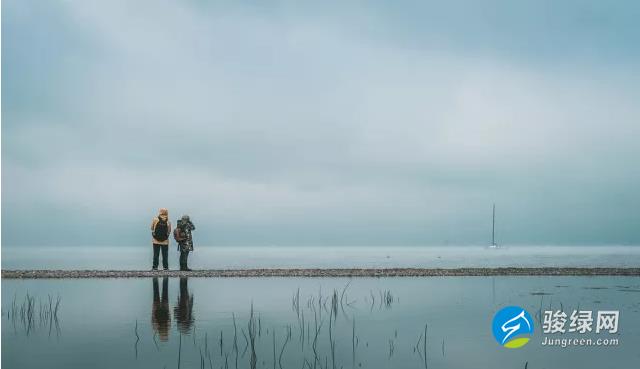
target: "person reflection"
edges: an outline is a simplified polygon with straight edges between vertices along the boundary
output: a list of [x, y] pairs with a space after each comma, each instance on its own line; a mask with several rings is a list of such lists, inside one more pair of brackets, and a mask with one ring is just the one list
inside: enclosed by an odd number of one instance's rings
[[162, 297], [160, 297], [158, 278], [154, 276], [153, 281], [153, 293], [152, 316], [152, 326], [154, 330], [159, 336], [161, 341], [167, 341], [168, 339], [170, 324], [170, 317], [168, 293], [168, 277], [163, 277], [162, 288]]
[[188, 277], [180, 277], [180, 288], [177, 305], [174, 308], [174, 317], [177, 323], [178, 329], [181, 333], [189, 333], [194, 323], [193, 310], [193, 301], [194, 297], [189, 293], [188, 286]]

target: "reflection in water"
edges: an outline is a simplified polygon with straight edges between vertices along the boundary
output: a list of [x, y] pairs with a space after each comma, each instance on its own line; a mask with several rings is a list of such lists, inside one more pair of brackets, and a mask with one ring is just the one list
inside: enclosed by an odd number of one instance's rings
[[[169, 277], [163, 277], [162, 282], [162, 289], [160, 291], [158, 277], [153, 278], [153, 299], [151, 319], [153, 328], [160, 338], [161, 341], [168, 341], [169, 333], [171, 326], [171, 320], [169, 302], [169, 291], [168, 287], [169, 281]], [[188, 284], [188, 278], [184, 277], [180, 279], [180, 286], [178, 300], [174, 310], [174, 317], [176, 321], [178, 330], [182, 333], [188, 334], [192, 328], [195, 319], [193, 315], [193, 295], [189, 293]]]
[[[532, 313], [538, 309], [567, 310], [579, 305], [588, 310], [620, 309], [624, 314], [624, 327], [636, 327], [640, 321], [640, 304], [634, 293], [617, 291], [640, 290], [637, 277], [611, 278], [576, 277], [460, 278], [300, 279], [201, 279], [188, 285], [188, 279], [152, 278], [153, 294], [152, 309], [148, 304], [148, 280], [103, 280], [87, 285], [87, 281], [40, 282], [37, 291], [40, 295], [51, 293], [50, 302], [29, 294], [23, 299], [24, 282], [14, 283], [3, 282], [2, 312], [10, 319], [2, 328], [3, 365], [7, 367], [61, 369], [71, 367], [84, 367], [95, 361], [94, 353], [108, 345], [110, 355], [104, 356], [98, 366], [108, 368], [293, 368], [316, 369], [450, 368], [473, 367], [479, 357], [491, 367], [607, 368], [612, 360], [621, 363], [620, 367], [634, 367], [640, 336], [628, 330], [620, 333], [625, 346], [580, 351], [568, 356], [568, 350], [551, 352], [530, 344], [526, 350], [507, 357], [490, 335], [490, 321], [497, 308], [516, 301]], [[64, 287], [65, 308], [60, 317], [75, 327], [56, 337], [56, 301], [53, 296]], [[139, 312], [139, 302], [129, 300], [116, 306], [111, 298], [124, 288], [136, 288], [130, 295], [147, 293], [144, 311]], [[108, 292], [93, 295], [94, 303], [108, 309], [86, 309], [87, 288], [98, 286]], [[42, 313], [43, 320], [53, 321], [52, 338], [48, 339], [46, 330], [36, 330]], [[562, 296], [562, 300], [530, 295], [532, 291], [545, 291]], [[119, 320], [126, 309], [137, 312], [128, 322]], [[204, 296], [195, 307], [193, 294], [198, 291]], [[10, 328], [14, 319], [16, 324], [25, 324], [25, 331]], [[598, 298], [602, 305], [592, 305], [587, 301]], [[535, 327], [542, 329], [538, 312]], [[87, 339], [89, 332], [100, 340]], [[587, 332], [585, 338], [598, 338]], [[141, 318], [148, 323], [139, 326]]]
[[189, 333], [194, 323], [193, 308], [193, 301], [194, 297], [189, 293], [188, 286], [188, 278], [184, 277], [180, 277], [180, 288], [178, 302], [174, 309], [174, 316], [177, 322], [178, 330], [182, 333]]
[[161, 341], [167, 341], [169, 332], [170, 324], [169, 302], [168, 295], [168, 277], [163, 277], [162, 290], [162, 294], [160, 298], [158, 280], [157, 276], [153, 280], [153, 293], [152, 316], [152, 325], [154, 330], [159, 336]]

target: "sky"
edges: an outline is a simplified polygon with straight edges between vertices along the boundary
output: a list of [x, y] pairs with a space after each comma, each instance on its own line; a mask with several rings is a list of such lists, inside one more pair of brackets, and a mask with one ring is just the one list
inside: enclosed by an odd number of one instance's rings
[[640, 41], [640, 4], [636, 1], [321, 1], [181, 1], [3, 0], [2, 5], [2, 246], [129, 246], [150, 244], [149, 226], [159, 207], [168, 207], [172, 221], [188, 213], [196, 225], [195, 242], [204, 245], [482, 245], [491, 242], [491, 204], [497, 207], [496, 232], [499, 243], [585, 245], [640, 244]]

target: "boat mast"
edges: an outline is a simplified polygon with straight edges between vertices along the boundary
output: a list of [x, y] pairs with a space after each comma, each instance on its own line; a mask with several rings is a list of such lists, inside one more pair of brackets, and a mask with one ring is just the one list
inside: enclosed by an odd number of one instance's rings
[[493, 205], [493, 214], [492, 231], [492, 245], [495, 246], [496, 246], [495, 239], [495, 202]]

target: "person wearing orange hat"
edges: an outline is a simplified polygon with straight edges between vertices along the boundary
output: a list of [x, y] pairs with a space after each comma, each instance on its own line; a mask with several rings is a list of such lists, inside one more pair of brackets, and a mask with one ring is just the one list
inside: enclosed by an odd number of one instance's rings
[[169, 270], [168, 261], [168, 255], [169, 237], [171, 233], [171, 223], [169, 220], [168, 210], [165, 208], [160, 208], [158, 216], [154, 217], [151, 226], [153, 250], [153, 263], [152, 270], [158, 270], [159, 257], [160, 251], [162, 251], [163, 265], [164, 270]]

